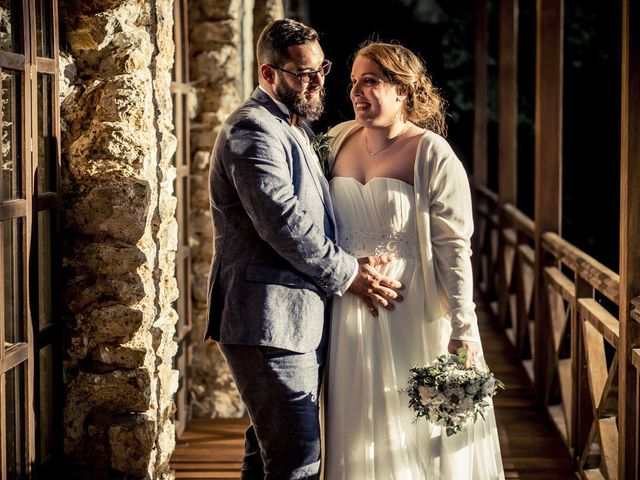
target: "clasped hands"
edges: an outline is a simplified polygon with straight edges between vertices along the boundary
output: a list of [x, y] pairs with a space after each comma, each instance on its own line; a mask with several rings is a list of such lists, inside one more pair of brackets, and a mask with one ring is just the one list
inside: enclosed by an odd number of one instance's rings
[[401, 282], [382, 275], [377, 271], [376, 267], [390, 263], [395, 258], [391, 255], [386, 256], [371, 256], [358, 258], [359, 269], [357, 274], [347, 291], [359, 297], [365, 304], [370, 312], [374, 317], [378, 316], [377, 304], [389, 310], [393, 310], [394, 306], [394, 302], [402, 301], [402, 296], [397, 292], [404, 288]]

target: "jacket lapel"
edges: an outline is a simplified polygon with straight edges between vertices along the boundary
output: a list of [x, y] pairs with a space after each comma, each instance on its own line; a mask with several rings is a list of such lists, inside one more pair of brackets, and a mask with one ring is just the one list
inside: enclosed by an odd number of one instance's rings
[[[322, 173], [322, 168], [317, 157], [310, 146], [311, 140], [314, 136], [313, 132], [309, 126], [303, 121], [301, 125], [302, 129], [294, 132], [289, 122], [289, 118], [275, 103], [270, 96], [259, 88], [255, 88], [251, 98], [262, 105], [276, 118], [283, 124], [283, 128], [287, 129], [294, 138], [299, 147], [302, 152], [304, 161], [312, 177], [314, 184], [321, 199], [324, 209], [331, 221], [334, 231], [336, 230], [336, 224], [330, 198], [328, 184]], [[307, 135], [309, 141], [305, 141], [302, 136]], [[322, 182], [324, 182], [324, 189]]]

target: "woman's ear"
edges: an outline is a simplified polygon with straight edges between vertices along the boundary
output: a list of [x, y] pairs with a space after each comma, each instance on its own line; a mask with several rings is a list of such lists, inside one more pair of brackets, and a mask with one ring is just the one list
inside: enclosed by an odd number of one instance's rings
[[396, 88], [396, 92], [397, 96], [396, 100], [397, 102], [401, 102], [405, 100], [408, 95], [408, 86], [406, 85], [397, 85]]

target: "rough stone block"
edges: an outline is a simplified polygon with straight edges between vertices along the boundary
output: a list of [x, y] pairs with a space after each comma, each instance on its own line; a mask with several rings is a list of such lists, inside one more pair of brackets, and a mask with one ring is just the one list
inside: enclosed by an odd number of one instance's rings
[[219, 20], [231, 18], [240, 20], [242, 0], [200, 0], [200, 7], [207, 17], [212, 20]]
[[155, 441], [157, 433], [157, 426], [152, 414], [148, 415], [132, 415], [125, 419], [121, 419], [117, 424], [111, 425], [108, 429], [108, 437], [111, 467], [127, 475], [151, 478], [153, 473], [152, 463], [156, 454], [155, 449]]
[[147, 353], [145, 349], [127, 347], [120, 345], [116, 345], [100, 344], [92, 353], [92, 359], [99, 362], [118, 368], [132, 369], [144, 367], [145, 359]]
[[191, 29], [190, 38], [196, 49], [205, 50], [211, 49], [214, 43], [222, 44], [237, 45], [239, 41], [239, 34], [238, 23], [233, 20], [223, 20], [214, 22], [205, 22], [197, 24]]
[[213, 84], [223, 81], [230, 78], [238, 78], [234, 73], [240, 71], [240, 67], [239, 52], [237, 46], [221, 45], [219, 49], [201, 52], [196, 58], [196, 69], [194, 72], [195, 79], [204, 79]]
[[147, 182], [133, 178], [123, 179], [118, 183], [107, 180], [87, 187], [82, 196], [77, 195], [72, 204], [68, 204], [66, 216], [69, 221], [69, 225], [78, 233], [86, 235], [101, 237], [107, 237], [127, 243], [134, 244], [144, 235], [147, 225], [147, 213], [149, 206], [149, 186]]
[[200, 209], [205, 210], [209, 208], [210, 201], [209, 200], [209, 182], [208, 175], [202, 174], [192, 174], [190, 177], [190, 192], [191, 208], [194, 210]]
[[117, 370], [103, 374], [99, 373], [79, 372], [70, 385], [68, 391], [78, 390], [94, 408], [99, 407], [115, 413], [145, 412], [150, 408], [152, 393], [150, 389], [151, 383], [150, 372], [144, 368], [129, 370]]

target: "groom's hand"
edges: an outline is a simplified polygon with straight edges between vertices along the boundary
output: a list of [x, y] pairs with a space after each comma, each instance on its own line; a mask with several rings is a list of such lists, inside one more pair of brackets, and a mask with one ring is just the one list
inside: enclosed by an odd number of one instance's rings
[[363, 257], [358, 259], [359, 269], [355, 278], [347, 291], [359, 297], [366, 305], [371, 314], [376, 317], [378, 316], [378, 310], [376, 305], [380, 305], [385, 308], [392, 310], [395, 305], [390, 301], [402, 301], [402, 296], [396, 291], [404, 288], [402, 283], [382, 275], [376, 270], [376, 267], [390, 262], [395, 258], [392, 256], [385, 256], [381, 257], [373, 256], [368, 257]]

